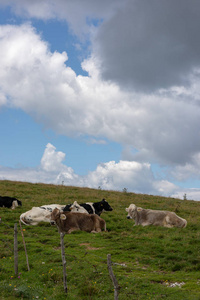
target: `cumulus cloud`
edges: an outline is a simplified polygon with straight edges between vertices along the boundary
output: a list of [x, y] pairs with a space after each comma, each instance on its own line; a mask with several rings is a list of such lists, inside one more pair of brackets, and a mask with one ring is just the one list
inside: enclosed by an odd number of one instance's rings
[[48, 172], [54, 172], [59, 171], [62, 169], [63, 165], [62, 163], [65, 158], [65, 154], [63, 152], [59, 151], [57, 152], [55, 151], [56, 149], [52, 144], [48, 143], [44, 152], [43, 156], [41, 160], [41, 165], [42, 169]]
[[77, 177], [72, 168], [65, 165], [63, 162], [65, 159], [65, 153], [60, 151], [56, 151], [56, 148], [50, 143], [48, 143], [45, 149], [39, 166], [35, 168], [16, 168], [18, 169], [11, 168], [7, 168], [0, 166], [0, 180], [5, 180], [3, 179], [18, 181], [25, 181], [36, 183], [41, 182], [45, 183], [62, 184], [63, 178], [67, 179], [66, 182], [69, 185], [75, 185]]
[[192, 188], [190, 189], [178, 189], [175, 193], [171, 195], [171, 197], [178, 198], [182, 200], [191, 200], [200, 201], [200, 190], [198, 189]]
[[122, 190], [123, 188], [134, 190], [137, 192], [141, 192], [142, 188], [145, 191], [151, 192], [152, 187], [153, 175], [150, 168], [150, 165], [145, 163], [141, 164], [137, 162], [131, 161], [121, 161], [117, 164], [115, 161], [111, 161], [107, 163], [100, 164], [94, 172], [90, 172], [87, 178], [88, 183], [90, 187], [96, 186], [100, 186], [104, 189], [115, 190], [115, 189]]
[[43, 154], [40, 165], [36, 168], [20, 168], [16, 169], [0, 167], [0, 180], [7, 179], [7, 180], [26, 181], [36, 183], [40, 182], [47, 183], [71, 185], [83, 187], [100, 188], [107, 190], [116, 190], [121, 191], [125, 189], [129, 192], [155, 194], [168, 196], [177, 190], [177, 187], [169, 182], [159, 181], [155, 179], [150, 164], [144, 163], [140, 163], [133, 161], [120, 161], [118, 162], [112, 161], [105, 163], [99, 164], [96, 169], [84, 176], [80, 176], [74, 173], [74, 170], [63, 163], [65, 157], [65, 153], [56, 150], [56, 149], [52, 144], [48, 143]]
[[158, 0], [134, 0], [104, 0], [100, 1], [88, 0], [61, 0], [53, 1], [37, 0], [33, 1], [19, 0], [1, 0], [0, 4], [6, 6], [10, 6], [15, 13], [28, 19], [32, 18], [36, 18], [44, 20], [54, 19], [65, 20], [69, 25], [73, 33], [80, 37], [84, 35], [90, 39], [93, 46], [93, 54], [99, 61], [100, 71], [103, 78], [107, 80], [113, 80], [122, 87], [146, 91], [159, 90], [157, 89], [190, 84], [190, 75], [199, 67], [200, 51], [199, 31], [200, 27], [199, 23], [200, 3], [196, 0], [163, 0], [162, 2]]
[[24, 181], [25, 182], [54, 184], [94, 188], [96, 189], [100, 188], [106, 190], [114, 190], [121, 191], [125, 190], [129, 192], [150, 194], [183, 199], [185, 194], [188, 200], [200, 200], [200, 189], [182, 189], [171, 182], [167, 180], [160, 180], [156, 179], [152, 171], [151, 165], [147, 163], [139, 163], [135, 161], [124, 161], [122, 160], [118, 162], [112, 161], [105, 163], [99, 164], [95, 170], [90, 172], [86, 175], [82, 176], [75, 174], [73, 169], [65, 164], [64, 165], [65, 153], [56, 150], [56, 148], [50, 143], [48, 143], [45, 149], [39, 166], [35, 168], [9, 168], [0, 166], [0, 180]]
[[[200, 142], [198, 127], [200, 117], [199, 94], [199, 88], [197, 75], [193, 81], [193, 85], [190, 89], [182, 88], [163, 90], [158, 93], [149, 95], [128, 91], [123, 91], [114, 83], [101, 80], [97, 62], [93, 57], [84, 61], [82, 67], [89, 72], [89, 76], [77, 76], [73, 70], [67, 66], [67, 53], [50, 52], [47, 43], [43, 41], [30, 24], [24, 24], [20, 26], [13, 26], [9, 25], [0, 27], [0, 62], [1, 66], [0, 77], [1, 105], [20, 108], [33, 117], [35, 121], [43, 124], [46, 129], [50, 128], [59, 134], [73, 136], [88, 135], [94, 140], [103, 141], [102, 137], [119, 143], [134, 150], [132, 154], [128, 159], [142, 162], [151, 161], [166, 164], [177, 164], [182, 165], [188, 162], [191, 163], [193, 155], [199, 152]], [[127, 160], [126, 155], [122, 159]]]

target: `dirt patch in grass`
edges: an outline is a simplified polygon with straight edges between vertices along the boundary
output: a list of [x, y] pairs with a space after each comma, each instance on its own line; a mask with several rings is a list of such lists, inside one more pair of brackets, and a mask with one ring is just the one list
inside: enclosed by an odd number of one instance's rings
[[98, 248], [92, 247], [91, 248], [90, 243], [82, 243], [78, 245], [83, 246], [85, 246], [87, 250], [99, 250], [103, 248]]

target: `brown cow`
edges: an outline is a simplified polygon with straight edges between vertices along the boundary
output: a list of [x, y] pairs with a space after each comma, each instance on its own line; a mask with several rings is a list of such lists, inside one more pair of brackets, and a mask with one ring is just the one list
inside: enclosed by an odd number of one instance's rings
[[104, 220], [97, 215], [95, 214], [78, 213], [72, 212], [61, 212], [59, 209], [55, 208], [51, 214], [50, 221], [51, 225], [55, 225], [56, 224], [60, 233], [71, 233], [72, 231], [79, 230], [95, 233], [100, 232], [104, 229], [106, 232], [106, 224]]
[[167, 211], [153, 210], [149, 209], [137, 208], [135, 204], [130, 204], [130, 205], [126, 210], [128, 213], [127, 218], [130, 219], [134, 219], [135, 221], [135, 225], [140, 225], [144, 226], [151, 225], [155, 225], [167, 227], [169, 228], [174, 227], [180, 227], [182, 228], [187, 226], [187, 221], [184, 219], [178, 216], [173, 212]]

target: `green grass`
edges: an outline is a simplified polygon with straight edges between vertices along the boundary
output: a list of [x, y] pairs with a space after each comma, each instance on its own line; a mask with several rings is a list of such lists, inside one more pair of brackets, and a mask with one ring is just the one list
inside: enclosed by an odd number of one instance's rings
[[[55, 203], [62, 204], [72, 203], [75, 199], [79, 202], [94, 202], [105, 198], [113, 208], [113, 212], [105, 212], [100, 216], [105, 219], [108, 231], [97, 234], [82, 232], [75, 232], [64, 237], [65, 247], [68, 293], [67, 298], [71, 300], [76, 299], [92, 300], [101, 299], [114, 299], [113, 285], [107, 269], [107, 255], [111, 254], [113, 271], [120, 285], [119, 300], [136, 299], [190, 299], [195, 300], [200, 298], [200, 209], [199, 202], [183, 200], [147, 195], [62, 186], [5, 181], [0, 181], [0, 195], [14, 196], [22, 201], [23, 206], [14, 210], [4, 208], [0, 208], [0, 216], [2, 220], [0, 227], [0, 299], [36, 299], [59, 300], [66, 299], [63, 286], [63, 273], [60, 244], [60, 237], [56, 228], [44, 222], [37, 226], [23, 226], [24, 233], [30, 268], [27, 272], [26, 258], [18, 221], [20, 214], [36, 206]], [[176, 228], [169, 228], [150, 226], [146, 227], [134, 226], [134, 221], [126, 219], [127, 214], [125, 209], [131, 202], [144, 208], [161, 209], [174, 211], [189, 222], [185, 229]], [[19, 274], [15, 275], [14, 270], [13, 236], [15, 223], [18, 223], [18, 257], [19, 263], [18, 268]], [[170, 287], [174, 282], [181, 286]]]

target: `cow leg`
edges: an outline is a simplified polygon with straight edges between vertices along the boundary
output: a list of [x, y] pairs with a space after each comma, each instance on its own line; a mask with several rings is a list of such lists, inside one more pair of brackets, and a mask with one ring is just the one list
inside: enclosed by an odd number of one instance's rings
[[12, 203], [12, 205], [11, 209], [15, 209], [18, 205], [17, 201], [15, 199]]

